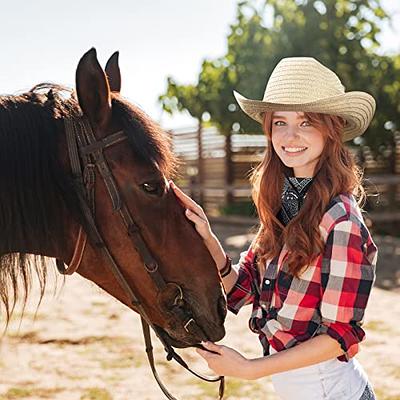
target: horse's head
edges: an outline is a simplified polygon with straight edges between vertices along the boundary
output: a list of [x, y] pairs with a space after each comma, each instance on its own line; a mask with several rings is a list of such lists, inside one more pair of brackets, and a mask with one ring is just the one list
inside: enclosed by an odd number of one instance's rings
[[[83, 56], [78, 65], [76, 73], [76, 91], [79, 104], [97, 139], [105, 138], [118, 131], [123, 131], [127, 139], [103, 149], [104, 157], [115, 182], [120, 202], [126, 207], [133, 219], [145, 244], [158, 266], [158, 271], [167, 285], [157, 285], [145, 269], [143, 257], [136, 249], [129, 233], [121, 219], [120, 213], [113, 204], [104, 181], [98, 171], [95, 186], [95, 217], [97, 226], [107, 247], [118, 265], [123, 276], [140, 301], [152, 323], [166, 332], [172, 345], [185, 347], [206, 339], [216, 341], [224, 337], [225, 300], [221, 283], [215, 264], [202, 240], [186, 217], [168, 182], [175, 168], [175, 160], [170, 148], [167, 134], [139, 109], [119, 95], [121, 82], [117, 53], [111, 57], [104, 72], [97, 60], [96, 52], [93, 48]], [[89, 240], [77, 272], [97, 284], [129, 307], [138, 310], [112, 273], [102, 252]], [[69, 264], [73, 250], [73, 245], [62, 256], [64, 263]], [[183, 315], [194, 317], [190, 327], [184, 325]], [[75, 223], [70, 235], [76, 240], [78, 227]], [[62, 150], [65, 164], [70, 166], [66, 156], [67, 152], [65, 144]]]

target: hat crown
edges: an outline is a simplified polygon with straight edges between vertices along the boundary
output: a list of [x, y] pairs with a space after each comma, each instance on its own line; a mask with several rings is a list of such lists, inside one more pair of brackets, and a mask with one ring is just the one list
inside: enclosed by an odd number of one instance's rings
[[345, 89], [337, 75], [332, 71], [313, 58], [309, 57], [292, 57], [282, 59], [276, 66], [269, 79], [265, 91], [263, 101], [280, 104], [300, 104], [311, 103], [326, 98], [343, 95], [345, 93]]

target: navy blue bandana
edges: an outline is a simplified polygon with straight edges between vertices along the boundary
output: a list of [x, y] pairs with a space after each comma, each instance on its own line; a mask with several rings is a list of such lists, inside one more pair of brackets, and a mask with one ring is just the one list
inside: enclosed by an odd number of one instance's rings
[[282, 202], [282, 207], [278, 214], [278, 217], [282, 223], [286, 226], [298, 213], [302, 205], [307, 194], [307, 192], [313, 181], [313, 178], [303, 178], [289, 177], [285, 176], [284, 185], [281, 198]]

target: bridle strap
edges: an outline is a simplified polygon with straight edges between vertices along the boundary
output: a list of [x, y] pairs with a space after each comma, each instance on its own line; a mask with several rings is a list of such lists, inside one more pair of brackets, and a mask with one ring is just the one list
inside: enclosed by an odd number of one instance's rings
[[[158, 269], [158, 264], [149, 250], [140, 233], [140, 229], [134, 221], [126, 205], [121, 199], [116, 182], [103, 153], [104, 148], [127, 139], [127, 136], [123, 134], [123, 130], [109, 136], [112, 139], [106, 140], [107, 137], [98, 142], [87, 120], [84, 120], [84, 133], [89, 144], [81, 147], [83, 150], [82, 154], [93, 157], [93, 161], [103, 179], [112, 201], [114, 211], [118, 211], [123, 221], [128, 233], [135, 247], [141, 256], [143, 260], [146, 270], [150, 273], [153, 280], [160, 292], [166, 287], [166, 283]], [[91, 152], [87, 151], [92, 148]]]
[[[174, 359], [182, 366], [196, 376], [209, 382], [216, 382], [220, 380], [219, 399], [223, 399], [224, 385], [224, 377], [207, 377], [192, 371], [184, 361], [167, 342], [159, 328], [153, 325], [144, 307], [127, 282], [114, 258], [108, 249], [97, 227], [95, 219], [95, 200], [94, 196], [95, 180], [95, 168], [97, 168], [104, 181], [106, 187], [112, 201], [114, 211], [118, 211], [123, 221], [129, 236], [144, 262], [144, 266], [159, 290], [163, 290], [167, 284], [158, 269], [158, 264], [151, 254], [140, 233], [140, 229], [135, 223], [126, 205], [121, 199], [116, 182], [104, 156], [103, 149], [128, 139], [122, 130], [99, 140], [97, 140], [87, 119], [83, 118], [78, 121], [70, 119], [65, 119], [65, 125], [69, 156], [77, 194], [86, 225], [85, 228], [91, 240], [108, 261], [108, 266], [116, 279], [128, 297], [131, 304], [140, 313], [146, 348], [146, 352], [152, 372], [163, 393], [171, 400], [176, 400], [161, 382], [156, 370], [151, 342], [150, 327], [152, 328], [163, 345], [166, 352], [168, 360]], [[71, 273], [77, 270], [82, 259], [87, 238], [86, 234], [82, 233], [83, 245], [79, 240], [79, 236], [83, 231], [81, 227], [70, 266], [61, 270], [57, 259], [57, 266], [62, 273]], [[194, 329], [200, 329], [190, 315], [186, 317], [183, 310], [177, 309], [184, 324], [184, 328], [189, 332], [190, 325], [195, 325]], [[82, 173], [81, 160], [83, 164], [83, 175]], [[72, 261], [77, 261], [72, 265]]]
[[86, 245], [87, 241], [87, 235], [81, 225], [79, 228], [78, 237], [75, 246], [73, 255], [69, 264], [67, 268], [64, 267], [64, 263], [60, 260], [56, 259], [56, 264], [59, 271], [64, 275], [71, 275], [76, 272], [80, 265], [82, 260]]
[[[95, 176], [94, 178], [93, 172], [89, 177], [90, 174], [86, 173], [86, 179], [82, 176], [82, 172], [76, 139], [77, 133], [75, 130], [75, 125], [73, 119], [66, 119], [64, 120], [69, 160], [76, 189], [80, 190], [82, 187], [86, 187], [87, 191], [86, 195], [89, 200], [94, 205], [94, 195], [91, 193], [93, 189]], [[70, 275], [77, 271], [82, 260], [87, 241], [87, 235], [81, 225], [79, 228], [78, 237], [75, 244], [73, 255], [66, 269], [62, 260], [56, 259], [56, 265], [60, 273], [64, 275]]]
[[125, 131], [119, 131], [117, 132], [112, 134], [81, 148], [80, 149], [79, 151], [82, 156], [88, 155], [96, 151], [105, 149], [105, 148], [123, 141], [127, 139], [127, 137], [124, 132]]
[[[154, 359], [153, 349], [150, 331], [149, 326], [145, 320], [141, 316], [142, 329], [145, 342], [145, 348], [150, 367], [152, 371], [153, 375], [159, 386], [162, 391], [169, 400], [177, 400], [174, 396], [173, 397], [162, 382], [157, 372]], [[184, 368], [192, 374], [197, 377], [205, 381], [213, 383], [214, 382], [220, 382], [219, 387], [219, 395], [218, 400], [222, 400], [223, 398], [225, 387], [225, 378], [222, 376], [214, 377], [210, 377], [199, 374], [189, 368], [187, 364], [174, 350], [171, 346], [166, 346], [168, 347], [164, 349], [167, 351], [167, 360], [173, 359], [177, 362]], [[165, 345], [164, 340], [160, 338], [160, 335], [157, 335], [161, 342]], [[202, 349], [206, 350], [205, 348]]]
[[[119, 131], [109, 136], [114, 138], [114, 141], [108, 140], [107, 142], [105, 137], [98, 141], [95, 136], [88, 120], [85, 117], [81, 122], [82, 129], [78, 138], [79, 147], [82, 151], [81, 155], [83, 160], [87, 160], [86, 164], [93, 164], [100, 173], [105, 183], [108, 192], [111, 198], [113, 206], [113, 211], [119, 211], [122, 205], [122, 201], [115, 181], [103, 153], [103, 149], [117, 143], [119, 143], [123, 140], [127, 140], [127, 137], [123, 131]], [[94, 150], [90, 152], [88, 150], [93, 146]]]
[[149, 326], [145, 320], [141, 316], [141, 321], [143, 334], [145, 342], [145, 349], [151, 370], [155, 379], [157, 382], [161, 390], [164, 394], [169, 400], [178, 400], [173, 396], [172, 396], [161, 380], [156, 369], [154, 357], [153, 348], [151, 340], [151, 335]]

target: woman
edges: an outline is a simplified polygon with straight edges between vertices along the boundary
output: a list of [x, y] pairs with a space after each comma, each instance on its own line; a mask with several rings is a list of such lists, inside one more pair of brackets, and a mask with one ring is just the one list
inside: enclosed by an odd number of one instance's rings
[[235, 92], [236, 99], [243, 111], [262, 124], [268, 141], [265, 158], [252, 175], [253, 195], [260, 219], [260, 228], [248, 251], [243, 253], [238, 266], [232, 268], [218, 240], [210, 229], [207, 218], [201, 208], [172, 184], [176, 194], [186, 207], [186, 213], [204, 240], [220, 271], [228, 297], [228, 308], [235, 313], [244, 305], [252, 303], [253, 309], [250, 322], [251, 329], [259, 335], [264, 351], [264, 357], [248, 359], [229, 347], [207, 342], [203, 345], [214, 353], [197, 350], [217, 374], [253, 379], [271, 375], [275, 390], [282, 399], [345, 399], [354, 400], [375, 398], [365, 373], [354, 356], [358, 351], [358, 344], [365, 336], [361, 324], [375, 275], [377, 249], [365, 225], [356, 198], [362, 200], [364, 192], [361, 183], [361, 175], [343, 142], [362, 134], [367, 129], [375, 110], [375, 101], [369, 94], [361, 92], [346, 92], [336, 74], [312, 58], [287, 58], [280, 61], [271, 75], [262, 101], [247, 99]]

